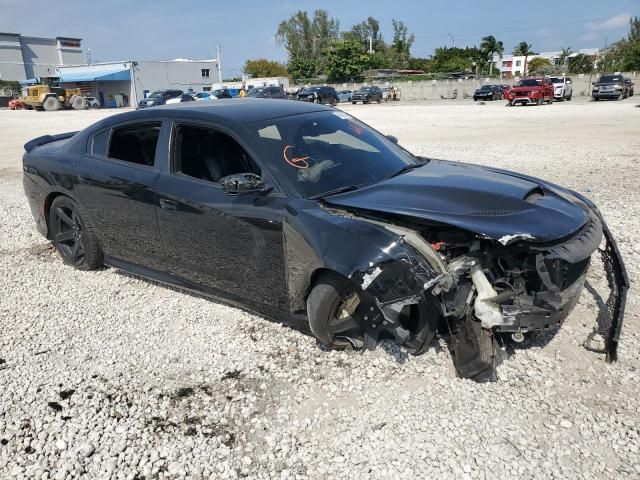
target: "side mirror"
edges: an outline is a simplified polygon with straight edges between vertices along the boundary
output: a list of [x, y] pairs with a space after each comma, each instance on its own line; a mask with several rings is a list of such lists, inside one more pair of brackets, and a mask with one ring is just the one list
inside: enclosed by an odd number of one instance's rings
[[264, 192], [268, 190], [260, 176], [253, 173], [240, 173], [238, 174], [234, 174], [224, 177], [220, 180], [223, 190], [227, 195], [233, 196], [244, 195], [242, 194]]
[[386, 138], [396, 144], [398, 144], [398, 138], [393, 135], [386, 135]]

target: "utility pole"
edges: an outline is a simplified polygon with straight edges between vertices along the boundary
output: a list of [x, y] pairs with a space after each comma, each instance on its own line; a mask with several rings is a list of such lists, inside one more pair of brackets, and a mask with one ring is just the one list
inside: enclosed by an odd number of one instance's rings
[[91, 65], [91, 50], [89, 47], [86, 52], [86, 61], [88, 65]]
[[452, 42], [452, 48], [455, 48], [455, 40], [452, 34], [450, 33], [448, 33], [448, 36], [451, 38]]
[[368, 39], [369, 41], [369, 54], [373, 54], [373, 46], [372, 39], [373, 41], [372, 35], [369, 35]]
[[221, 58], [221, 52], [220, 45], [218, 44], [216, 45], [217, 57], [217, 65], [219, 81], [221, 84], [223, 80], [222, 77]]

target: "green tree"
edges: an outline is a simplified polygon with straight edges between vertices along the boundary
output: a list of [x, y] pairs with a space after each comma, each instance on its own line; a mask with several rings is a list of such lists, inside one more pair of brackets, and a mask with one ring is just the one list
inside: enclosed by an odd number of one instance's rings
[[532, 45], [527, 43], [528, 42], [524, 41], [516, 45], [513, 51], [513, 55], [525, 57], [523, 74], [526, 75], [528, 71], [528, 56], [535, 54], [532, 49]]
[[551, 75], [555, 74], [560, 73], [561, 68], [555, 66], [549, 59], [542, 57], [535, 57], [529, 61], [528, 66], [528, 70], [529, 74], [534, 75], [542, 76], [543, 75]]
[[317, 74], [318, 68], [315, 59], [303, 57], [291, 57], [287, 64], [287, 70], [291, 78], [295, 80], [308, 79], [315, 77]]
[[502, 41], [498, 41], [493, 35], [489, 35], [482, 38], [480, 46], [480, 51], [485, 55], [487, 60], [489, 63], [489, 75], [492, 75], [493, 63], [493, 58], [494, 54], [498, 54], [501, 58], [504, 51], [504, 46]]
[[631, 42], [636, 41], [640, 41], [640, 18], [636, 16], [637, 17], [631, 18], [630, 19], [630, 32], [628, 36], [628, 41]]
[[361, 76], [362, 72], [369, 66], [369, 58], [362, 44], [356, 41], [348, 40], [336, 40], [331, 43], [324, 53], [326, 61], [326, 73], [330, 81], [340, 81], [353, 80]]
[[561, 65], [566, 65], [570, 56], [573, 52], [571, 47], [570, 46], [565, 48], [563, 47], [559, 58]]
[[442, 73], [448, 73], [466, 71], [472, 70], [474, 61], [478, 66], [486, 61], [486, 55], [480, 51], [477, 47], [467, 47], [463, 48], [455, 47], [440, 47], [435, 49], [434, 53], [431, 57], [431, 72]]
[[593, 59], [586, 55], [583, 54], [579, 54], [569, 60], [569, 65], [568, 69], [570, 73], [575, 74], [586, 73], [590, 73], [593, 71], [594, 63]]
[[369, 40], [371, 37], [371, 42], [374, 52], [383, 52], [387, 47], [382, 37], [380, 30], [380, 25], [378, 20], [372, 17], [368, 17], [367, 20], [352, 26], [351, 32], [347, 32], [347, 39], [355, 40], [361, 43], [368, 52], [369, 46]]
[[312, 19], [306, 11], [298, 11], [288, 19], [281, 22], [278, 27], [275, 37], [278, 42], [284, 46], [288, 53], [290, 65], [293, 61], [295, 66], [303, 64], [311, 65], [311, 60], [319, 72], [324, 66], [322, 54], [332, 41], [338, 38], [339, 32], [339, 23], [337, 19], [329, 17], [329, 13], [325, 10], [320, 9], [315, 11]]
[[410, 49], [415, 41], [415, 37], [413, 34], [409, 34], [408, 28], [403, 21], [392, 19], [393, 32], [394, 32], [390, 50], [392, 54], [391, 60], [394, 67], [399, 67], [406, 66], [410, 57]]
[[288, 76], [287, 66], [279, 62], [270, 60], [263, 58], [259, 58], [261, 59], [247, 60], [243, 68], [244, 73], [252, 77], [281, 77]]

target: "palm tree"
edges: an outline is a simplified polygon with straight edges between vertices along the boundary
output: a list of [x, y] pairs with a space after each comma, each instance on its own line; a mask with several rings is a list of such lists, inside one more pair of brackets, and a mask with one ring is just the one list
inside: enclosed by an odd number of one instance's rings
[[573, 52], [572, 47], [568, 46], [570, 47], [562, 48], [561, 54], [559, 58], [562, 65], [565, 66], [569, 57]]
[[493, 61], [493, 57], [495, 53], [499, 54], [501, 58], [504, 51], [503, 41], [497, 41], [493, 34], [482, 38], [480, 49], [489, 59], [490, 65], [490, 77], [492, 73]]
[[525, 58], [524, 65], [523, 76], [526, 75], [527, 70], [527, 66], [528, 56], [534, 54], [532, 49], [532, 45], [527, 43], [528, 42], [524, 41], [516, 45], [513, 52], [513, 55], [520, 56], [524, 56]]

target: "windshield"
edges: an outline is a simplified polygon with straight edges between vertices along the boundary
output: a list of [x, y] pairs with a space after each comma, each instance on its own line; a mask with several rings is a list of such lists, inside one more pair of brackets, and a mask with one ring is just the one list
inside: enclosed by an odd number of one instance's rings
[[621, 82], [623, 81], [623, 77], [619, 75], [608, 75], [606, 76], [602, 76], [598, 81], [598, 83], [604, 83]]
[[538, 78], [525, 78], [524, 80], [520, 80], [516, 86], [517, 87], [537, 87], [541, 85], [542, 85], [542, 81]]
[[391, 141], [345, 113], [337, 112], [316, 112], [273, 119], [246, 125], [250, 132], [254, 135], [266, 152], [275, 176], [285, 180], [297, 194], [304, 198], [315, 197], [334, 190], [350, 186], [360, 187], [376, 183], [405, 166], [419, 163], [413, 156]]
[[555, 77], [551, 77], [552, 84], [553, 83], [563, 83], [563, 78]]
[[359, 92], [369, 92], [371, 89], [371, 87], [362, 87], [357, 90]]
[[247, 92], [247, 96], [251, 97], [256, 96], [261, 93], [266, 89], [262, 88], [252, 88]]
[[307, 93], [320, 91], [320, 87], [308, 87], [310, 88], [306, 88], [303, 92], [304, 94], [305, 92]]
[[484, 85], [479, 89], [485, 91], [492, 90], [494, 87], [491, 85]]

